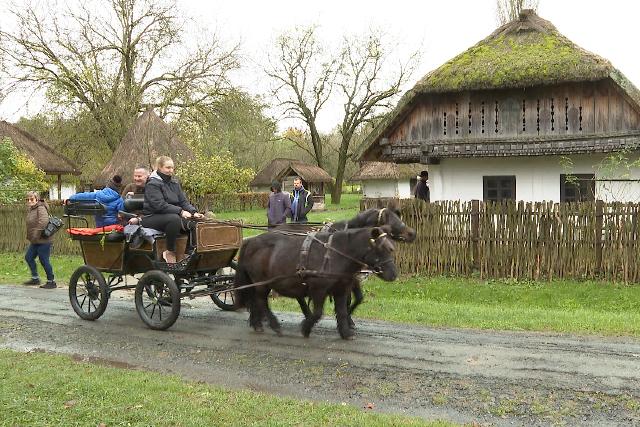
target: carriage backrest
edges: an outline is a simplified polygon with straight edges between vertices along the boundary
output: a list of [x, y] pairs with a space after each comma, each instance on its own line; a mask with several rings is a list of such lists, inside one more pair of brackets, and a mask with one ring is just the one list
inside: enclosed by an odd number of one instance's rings
[[73, 216], [84, 215], [103, 215], [105, 212], [105, 207], [101, 204], [97, 202], [93, 201], [80, 201], [76, 202], [70, 202], [64, 205], [64, 214]]
[[205, 252], [232, 249], [238, 249], [242, 243], [242, 229], [236, 225], [224, 223], [212, 222], [201, 222], [196, 225], [197, 245], [197, 252]]
[[133, 198], [128, 198], [124, 199], [124, 211], [129, 213], [141, 211], [143, 210], [144, 201], [144, 197], [131, 197]]

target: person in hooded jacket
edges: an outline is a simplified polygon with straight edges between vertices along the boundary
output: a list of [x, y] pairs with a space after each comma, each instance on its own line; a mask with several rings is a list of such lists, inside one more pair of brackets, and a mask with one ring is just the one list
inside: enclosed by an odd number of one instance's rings
[[28, 209], [26, 218], [27, 234], [27, 238], [30, 243], [24, 258], [30, 269], [31, 273], [31, 279], [22, 284], [29, 286], [40, 285], [40, 280], [35, 259], [39, 258], [41, 264], [45, 271], [47, 279], [47, 283], [39, 287], [49, 289], [56, 288], [53, 269], [50, 262], [50, 257], [53, 237], [42, 237], [42, 232], [48, 223], [49, 217], [48, 206], [39, 196], [34, 190], [27, 193], [26, 200]]
[[118, 224], [118, 212], [124, 209], [124, 201], [120, 195], [122, 178], [118, 175], [115, 175], [104, 189], [91, 192], [76, 193], [67, 200], [73, 202], [94, 201], [99, 203], [105, 207], [105, 213], [102, 215], [95, 215], [96, 227], [101, 227]]
[[[181, 230], [192, 231], [193, 228], [189, 220], [203, 218], [202, 214], [198, 213], [196, 208], [189, 203], [179, 183], [174, 176], [174, 162], [169, 156], [161, 156], [156, 159], [156, 170], [152, 172], [145, 186], [143, 212], [144, 216], [141, 222], [142, 227], [157, 229], [165, 232], [167, 249], [163, 254], [164, 259], [168, 264], [177, 262], [176, 247], [177, 237]], [[194, 244], [193, 237], [190, 244]]]

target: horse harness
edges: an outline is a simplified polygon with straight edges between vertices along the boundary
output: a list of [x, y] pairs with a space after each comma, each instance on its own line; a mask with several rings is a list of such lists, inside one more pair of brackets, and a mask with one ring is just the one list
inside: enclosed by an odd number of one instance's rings
[[[351, 274], [342, 274], [332, 273], [326, 270], [333, 252], [358, 264], [364, 267], [361, 273], [369, 274], [378, 271], [377, 266], [372, 266], [345, 253], [330, 245], [335, 235], [331, 234], [326, 243], [316, 237], [316, 232], [306, 234], [301, 249], [301, 253], [298, 266], [295, 274], [277, 276], [267, 280], [253, 283], [233, 288], [234, 290], [238, 290], [265, 285], [281, 280], [288, 279], [297, 276], [302, 280], [301, 284], [306, 286], [305, 278], [314, 277], [319, 278], [350, 279], [355, 276]], [[311, 246], [314, 241], [318, 243], [326, 249], [323, 259], [323, 263], [320, 270], [310, 270], [306, 269]], [[378, 240], [387, 237], [387, 233], [381, 233], [378, 237], [370, 239], [372, 244]], [[392, 262], [392, 258], [381, 263], [384, 264]], [[290, 233], [295, 235], [297, 233]]]
[[[349, 255], [337, 249], [331, 245], [334, 235], [331, 233], [326, 243], [316, 237], [317, 232], [304, 233], [279, 230], [273, 230], [272, 232], [288, 235], [306, 236], [301, 247], [299, 262], [296, 271], [295, 275], [300, 277], [302, 285], [306, 286], [305, 277], [344, 278], [352, 278], [354, 275], [330, 273], [327, 269], [333, 252], [358, 264], [363, 267], [362, 273], [369, 274], [378, 271], [376, 266], [372, 266]], [[320, 270], [308, 270], [306, 267], [311, 247], [314, 241], [318, 243], [326, 249], [323, 259], [323, 262]], [[293, 277], [292, 275], [281, 275], [265, 281], [253, 283], [234, 288], [236, 290], [264, 285], [285, 279]], [[326, 223], [319, 232], [331, 232], [334, 223]], [[378, 214], [378, 225], [381, 225], [383, 212], [388, 208], [381, 208]], [[377, 237], [371, 240], [372, 244], [379, 239], [386, 238], [387, 233], [382, 233]], [[344, 228], [341, 230], [334, 229], [333, 231], [347, 231], [349, 222], [345, 222]], [[393, 260], [388, 260], [381, 263], [385, 265]]]

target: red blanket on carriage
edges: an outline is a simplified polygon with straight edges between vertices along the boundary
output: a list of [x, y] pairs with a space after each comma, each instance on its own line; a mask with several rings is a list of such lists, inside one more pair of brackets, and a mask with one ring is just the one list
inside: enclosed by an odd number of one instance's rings
[[113, 231], [118, 232], [123, 232], [124, 228], [122, 225], [116, 224], [102, 227], [94, 228], [84, 228], [80, 227], [76, 228], [71, 228], [67, 229], [67, 232], [72, 235], [83, 235], [87, 236], [103, 234], [113, 232]]

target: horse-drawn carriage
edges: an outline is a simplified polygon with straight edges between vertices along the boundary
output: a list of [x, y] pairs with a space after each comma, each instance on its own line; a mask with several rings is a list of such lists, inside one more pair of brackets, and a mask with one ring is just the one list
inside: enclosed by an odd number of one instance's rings
[[[217, 306], [224, 310], [236, 309], [232, 295], [237, 295], [250, 312], [250, 325], [261, 331], [261, 321], [266, 315], [272, 328], [279, 332], [279, 324], [268, 307], [267, 296], [272, 288], [280, 294], [297, 298], [304, 315], [303, 333], [306, 337], [321, 316], [325, 299], [330, 295], [334, 298], [341, 337], [348, 338], [354, 334], [349, 330], [350, 314], [363, 298], [356, 275], [364, 268], [387, 280], [395, 280], [396, 273], [392, 255], [393, 245], [386, 239], [409, 241], [415, 240], [415, 231], [403, 223], [395, 212], [387, 208], [366, 210], [350, 220], [332, 224], [288, 225], [242, 244], [242, 224], [216, 221], [201, 221], [196, 224], [196, 246], [184, 260], [170, 264], [164, 262], [161, 255], [166, 248], [163, 234], [156, 236], [152, 243], [146, 243], [138, 247], [129, 243], [123, 233], [114, 232], [89, 236], [71, 234], [72, 238], [80, 242], [85, 264], [77, 269], [70, 278], [69, 293], [71, 305], [78, 316], [87, 320], [96, 320], [105, 312], [111, 292], [121, 289], [135, 289], [135, 305], [140, 318], [151, 329], [164, 330], [172, 326], [178, 318], [181, 298], [209, 295]], [[71, 204], [64, 207], [69, 226], [72, 219], [87, 220], [83, 215], [101, 214], [101, 205]], [[184, 252], [188, 237], [178, 237], [178, 253]], [[142, 208], [127, 200], [124, 209], [134, 211]], [[140, 275], [136, 284], [128, 284], [127, 276]], [[244, 254], [237, 264], [234, 258], [242, 245]], [[351, 291], [356, 298], [353, 306], [346, 302]], [[314, 311], [310, 311], [306, 298], [313, 300]]]
[[[128, 242], [124, 233], [114, 231], [92, 235], [70, 234], [71, 238], [79, 242], [85, 264], [74, 271], [69, 282], [69, 295], [72, 308], [80, 318], [87, 320], [96, 320], [105, 312], [111, 293], [123, 289], [135, 289], [135, 307], [142, 321], [151, 329], [164, 330], [173, 325], [180, 313], [180, 300], [185, 297], [210, 296], [215, 304], [223, 310], [233, 310], [233, 304], [231, 289], [235, 274], [235, 256], [242, 242], [242, 230], [239, 224], [224, 222], [202, 221], [195, 224], [196, 246], [186, 258], [175, 264], [168, 264], [161, 259], [166, 246], [164, 235], [155, 236], [152, 243], [146, 241], [136, 248]], [[85, 215], [101, 215], [104, 209], [100, 204], [72, 203], [65, 206], [65, 216], [68, 220], [68, 229], [72, 230], [71, 220], [81, 220], [88, 226]], [[125, 210], [132, 211], [141, 209], [141, 200], [129, 199], [125, 201]], [[177, 241], [178, 251], [184, 253], [188, 236], [180, 236]], [[137, 283], [129, 284], [128, 276], [137, 276]]]

